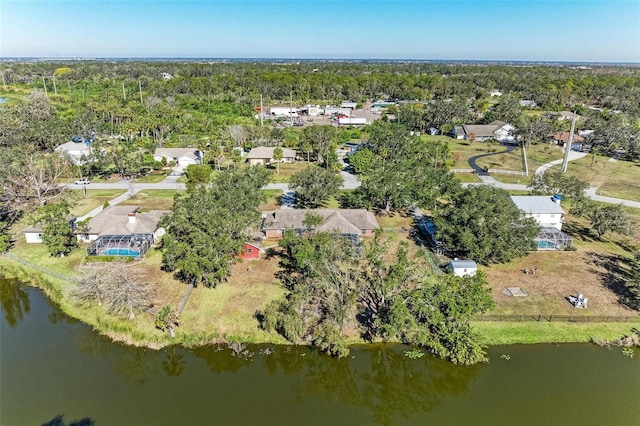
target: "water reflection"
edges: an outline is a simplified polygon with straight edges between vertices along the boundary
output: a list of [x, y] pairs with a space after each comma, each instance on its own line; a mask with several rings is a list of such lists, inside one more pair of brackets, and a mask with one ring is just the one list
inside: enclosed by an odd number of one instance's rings
[[30, 308], [30, 302], [28, 293], [26, 287], [19, 281], [15, 279], [6, 279], [0, 278], [0, 300], [5, 319], [8, 325], [13, 329], [23, 318], [24, 314], [29, 312]]
[[[116, 344], [82, 324], [73, 324], [34, 289], [3, 281], [0, 287], [2, 296], [0, 386], [0, 425], [40, 424], [49, 419], [52, 425], [72, 424], [95, 419], [96, 424], [278, 424], [533, 424], [571, 424], [575, 419], [565, 408], [580, 405], [584, 417], [592, 420], [590, 424], [637, 424], [637, 406], [628, 397], [640, 393], [637, 359], [630, 360], [619, 353], [585, 345], [542, 345], [509, 347], [510, 361], [501, 360], [497, 351], [493, 363], [464, 368], [429, 356], [413, 360], [403, 355], [407, 347], [399, 345], [354, 346], [348, 359], [336, 360], [305, 347], [262, 345], [233, 350], [222, 344], [190, 350], [176, 346], [157, 351]], [[567, 371], [590, 371], [567, 380]], [[510, 409], [495, 411], [495, 400]], [[167, 389], [187, 389], [191, 392], [168, 392]], [[15, 327], [10, 333], [5, 325]]]
[[186, 363], [184, 359], [184, 354], [178, 347], [173, 346], [165, 349], [166, 359], [162, 363], [162, 370], [170, 377], [178, 377], [184, 370]]
[[64, 420], [64, 415], [57, 415], [51, 420], [47, 422], [42, 424], [42, 426], [91, 426], [95, 425], [95, 420], [87, 417], [77, 420], [75, 420], [67, 424]]

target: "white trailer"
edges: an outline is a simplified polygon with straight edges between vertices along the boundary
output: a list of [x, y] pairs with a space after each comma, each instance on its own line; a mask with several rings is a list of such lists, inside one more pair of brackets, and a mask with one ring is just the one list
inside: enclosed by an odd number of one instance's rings
[[365, 118], [343, 117], [342, 117], [338, 119], [338, 125], [343, 126], [358, 126], [365, 125], [369, 124]]

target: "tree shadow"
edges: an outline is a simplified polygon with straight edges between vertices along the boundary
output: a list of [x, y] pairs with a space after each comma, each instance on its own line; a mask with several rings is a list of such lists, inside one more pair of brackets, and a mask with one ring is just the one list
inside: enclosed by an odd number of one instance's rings
[[582, 241], [588, 242], [592, 242], [596, 241], [594, 238], [590, 228], [588, 226], [584, 226], [577, 222], [573, 221], [567, 221], [563, 226], [563, 232], [567, 233], [575, 238], [578, 238]]
[[596, 269], [590, 271], [600, 276], [603, 285], [613, 291], [618, 298], [619, 303], [626, 307], [636, 310], [640, 308], [640, 304], [634, 296], [627, 285], [627, 282], [632, 278], [629, 264], [630, 259], [622, 256], [611, 254], [605, 254], [593, 252], [587, 252], [590, 262], [595, 266], [606, 270]]

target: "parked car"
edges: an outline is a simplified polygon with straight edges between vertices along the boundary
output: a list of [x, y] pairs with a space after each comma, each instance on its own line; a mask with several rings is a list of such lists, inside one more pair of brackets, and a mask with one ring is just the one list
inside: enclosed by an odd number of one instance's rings
[[79, 185], [86, 185], [90, 183], [90, 180], [88, 179], [82, 179], [80, 180], [76, 180], [74, 183], [74, 184]]

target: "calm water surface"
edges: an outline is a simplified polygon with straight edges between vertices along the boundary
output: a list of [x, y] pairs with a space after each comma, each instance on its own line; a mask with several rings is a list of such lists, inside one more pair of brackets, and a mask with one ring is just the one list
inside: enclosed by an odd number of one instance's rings
[[348, 359], [336, 360], [303, 348], [270, 346], [250, 347], [246, 356], [234, 356], [227, 348], [211, 347], [189, 350], [177, 347], [156, 351], [128, 347], [113, 343], [95, 333], [88, 327], [65, 316], [36, 290], [12, 281], [0, 280], [1, 309], [0, 360], [0, 425], [40, 425], [62, 414], [66, 423], [88, 418], [98, 425], [349, 425], [372, 424], [519, 425], [640, 425], [640, 352], [633, 359], [622, 355], [620, 349], [608, 350], [591, 345], [548, 345], [495, 347], [490, 349], [491, 363], [470, 367], [461, 367], [430, 357], [412, 360], [404, 356], [405, 347], [398, 345], [354, 347]]

